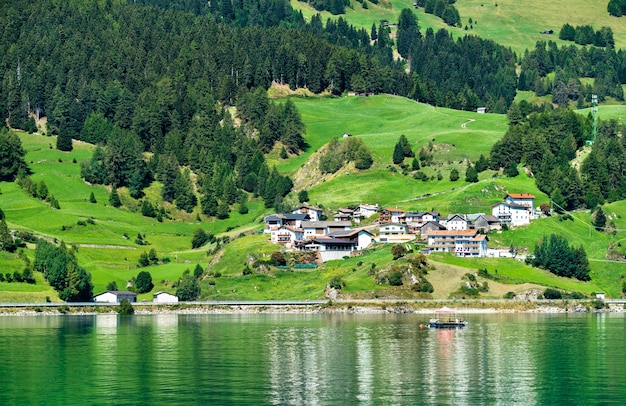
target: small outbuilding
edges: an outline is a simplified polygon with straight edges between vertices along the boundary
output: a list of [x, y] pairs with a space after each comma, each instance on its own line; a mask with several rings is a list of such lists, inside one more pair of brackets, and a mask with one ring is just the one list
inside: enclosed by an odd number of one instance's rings
[[156, 292], [153, 296], [153, 302], [156, 303], [166, 303], [170, 304], [173, 303], [177, 303], [179, 302], [179, 298], [175, 295], [170, 293], [159, 291], [161, 292]]
[[137, 301], [137, 294], [133, 292], [125, 291], [108, 291], [95, 296], [94, 295], [93, 301], [101, 303], [120, 303], [124, 299], [125, 299], [132, 303]]

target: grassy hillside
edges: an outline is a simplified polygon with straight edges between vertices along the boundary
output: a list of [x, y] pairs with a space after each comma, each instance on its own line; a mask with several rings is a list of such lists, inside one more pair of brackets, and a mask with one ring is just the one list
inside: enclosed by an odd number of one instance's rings
[[[626, 48], [626, 26], [623, 19], [612, 17], [607, 12], [608, 1], [558, 0], [548, 2], [536, 0], [519, 1], [511, 0], [488, 1], [478, 0], [459, 0], [455, 3], [460, 15], [463, 28], [447, 27], [438, 17], [424, 13], [424, 9], [413, 9], [413, 0], [383, 0], [377, 5], [368, 2], [368, 9], [363, 9], [359, 3], [352, 1], [352, 8], [347, 8], [344, 17], [353, 25], [370, 30], [373, 22], [378, 25], [382, 18], [396, 23], [403, 8], [411, 8], [417, 16], [422, 31], [429, 27], [434, 29], [445, 28], [457, 36], [473, 34], [511, 48], [520, 55], [527, 49], [532, 49], [539, 40], [552, 40], [560, 44], [573, 44], [558, 39], [558, 33], [565, 22], [574, 26], [590, 24], [596, 31], [603, 26], [611, 27], [615, 38], [616, 48]], [[303, 12], [306, 18], [317, 12], [306, 4], [292, 0], [292, 7]], [[322, 14], [324, 22], [328, 18], [337, 18], [326, 12]], [[552, 35], [541, 34], [541, 32], [550, 29], [556, 33]], [[474, 21], [473, 28], [469, 29], [468, 22], [470, 18]], [[468, 31], [463, 29], [468, 24]]]
[[[311, 147], [299, 157], [286, 160], [274, 160], [281, 172], [293, 173], [303, 166], [312, 154], [334, 137], [341, 137], [345, 132], [361, 138], [371, 151], [376, 164], [368, 171], [347, 170], [341, 171], [330, 179], [310, 189], [309, 194], [311, 201], [330, 207], [366, 202], [402, 206], [415, 197], [465, 186], [463, 181], [449, 182], [449, 174], [454, 167], [464, 174], [468, 160], [476, 161], [481, 154], [487, 154], [493, 144], [502, 137], [506, 129], [506, 118], [502, 115], [474, 113], [434, 107], [402, 98], [386, 95], [367, 97], [319, 98], [294, 98], [306, 127], [306, 141]], [[442, 180], [423, 182], [390, 170], [394, 145], [403, 133], [416, 151], [432, 143], [434, 159], [441, 164], [426, 167], [422, 171], [430, 177], [436, 177], [438, 173], [442, 173]], [[493, 174], [483, 173], [482, 177], [489, 177]], [[412, 159], [408, 158], [404, 161], [410, 165]], [[312, 183], [319, 179], [313, 175]]]
[[[376, 284], [370, 273], [372, 267], [381, 270], [393, 265], [389, 245], [375, 248], [362, 257], [330, 262], [313, 271], [282, 271], [272, 267], [255, 269], [251, 275], [243, 276], [243, 270], [257, 259], [265, 260], [280, 247], [267, 242], [267, 236], [257, 234], [265, 211], [261, 202], [250, 201], [250, 213], [244, 216], [234, 213], [229, 220], [215, 222], [167, 207], [173, 219], [162, 222], [141, 216], [138, 203], [129, 197], [126, 190], [120, 190], [124, 206], [118, 210], [108, 205], [109, 189], [87, 184], [80, 177], [80, 161], [89, 157], [94, 147], [76, 142], [74, 151], [65, 154], [54, 149], [55, 138], [21, 133], [33, 181], [44, 180], [59, 202], [62, 210], [54, 210], [46, 204], [28, 196], [13, 183], [0, 183], [0, 206], [7, 216], [9, 227], [64, 241], [77, 248], [79, 263], [92, 274], [96, 293], [104, 290], [107, 283], [115, 280], [120, 288], [141, 270], [135, 267], [140, 254], [154, 248], [161, 259], [166, 258], [171, 262], [145, 269], [152, 275], [156, 290], [174, 291], [172, 284], [188, 268], [191, 272], [197, 263], [213, 274], [202, 281], [203, 293], [211, 299], [256, 299], [321, 298], [331, 278], [338, 277], [347, 282], [343, 293], [355, 297], [420, 297], [407, 287], [395, 288]], [[491, 145], [503, 135], [507, 124], [504, 116], [439, 109], [396, 97], [382, 95], [371, 97], [320, 98], [294, 98], [307, 126], [306, 140], [312, 147], [300, 157], [274, 161], [283, 173], [297, 173], [305, 162], [330, 139], [346, 132], [361, 138], [372, 151], [377, 163], [368, 171], [345, 170], [308, 190], [312, 201], [330, 208], [363, 202], [399, 207], [409, 210], [437, 210], [445, 214], [455, 212], [486, 212], [508, 192], [529, 192], [537, 195], [537, 204], [549, 201], [523, 172], [514, 179], [497, 176], [489, 171], [482, 173], [477, 184], [463, 182], [463, 174], [467, 159], [474, 160], [482, 153], [487, 154]], [[555, 286], [588, 293], [603, 290], [614, 296], [620, 296], [620, 276], [626, 272], [624, 263], [604, 262], [608, 244], [626, 244], [624, 231], [611, 236], [588, 230], [589, 213], [578, 213], [575, 221], [562, 222], [555, 217], [538, 221], [528, 227], [490, 235], [491, 246], [532, 248], [538, 239], [552, 231], [566, 236], [572, 244], [583, 244], [592, 262], [593, 281], [585, 284], [555, 276], [514, 261], [492, 260], [463, 261], [450, 256], [431, 256], [434, 266], [427, 277], [435, 287], [432, 298], [446, 298], [460, 287], [467, 272], [485, 267], [493, 273], [497, 268], [505, 283], [489, 280], [490, 290], [482, 297], [500, 297], [508, 291], [518, 292], [533, 287]], [[423, 182], [390, 170], [392, 149], [402, 133], [416, 149], [432, 142], [436, 165], [423, 169], [430, 177], [443, 172], [442, 180], [433, 179]], [[1, 301], [41, 301], [58, 296], [45, 283], [39, 273], [36, 285], [0, 282]], [[217, 251], [214, 244], [195, 250], [190, 249], [191, 234], [199, 227], [218, 235], [228, 235], [231, 241]], [[625, 229], [626, 203], [618, 202], [607, 206], [607, 212], [618, 228]], [[25, 263], [14, 254], [0, 253], [0, 265], [5, 273], [20, 271]], [[147, 198], [157, 203], [161, 185], [155, 182], [146, 192]], [[449, 182], [450, 168], [461, 168], [461, 181]], [[136, 234], [142, 234], [151, 245], [141, 246], [135, 243]], [[98, 203], [89, 203], [88, 198], [92, 191]], [[79, 225], [78, 220], [93, 220], [93, 224]], [[139, 300], [150, 300], [151, 293], [140, 295]], [[612, 106], [613, 115], [619, 118], [619, 109]], [[34, 251], [25, 250], [32, 261]]]

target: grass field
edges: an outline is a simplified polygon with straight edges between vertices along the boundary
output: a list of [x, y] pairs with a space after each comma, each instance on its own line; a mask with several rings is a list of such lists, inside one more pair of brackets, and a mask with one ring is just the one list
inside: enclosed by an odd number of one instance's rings
[[[626, 47], [626, 25], [623, 19], [612, 17], [607, 13], [607, 1], [563, 0], [546, 1], [532, 0], [521, 1], [511, 0], [458, 0], [455, 5], [459, 12], [463, 28], [446, 26], [438, 17], [424, 13], [424, 9], [413, 9], [413, 0], [380, 1], [378, 6], [368, 2], [368, 9], [363, 9], [359, 3], [352, 1], [352, 8], [346, 8], [346, 14], [342, 16], [352, 25], [365, 28], [369, 33], [373, 22], [378, 26], [382, 18], [396, 23], [403, 8], [411, 8], [416, 15], [422, 32], [430, 27], [434, 29], [445, 28], [457, 37], [470, 34], [493, 40], [498, 43], [512, 49], [521, 57], [525, 49], [533, 49], [537, 41], [554, 41], [561, 45], [574, 43], [558, 40], [558, 33], [565, 22], [574, 26], [583, 25], [591, 25], [596, 31], [605, 25], [612, 28], [617, 49]], [[292, 1], [292, 7], [303, 12], [304, 16], [308, 19], [317, 12], [305, 3]], [[323, 21], [337, 17], [325, 12], [321, 13]], [[555, 30], [553, 35], [540, 34], [549, 29]], [[474, 21], [473, 28], [469, 29], [468, 22], [470, 18]]]
[[[308, 191], [311, 201], [329, 207], [334, 207], [364, 202], [400, 205], [414, 197], [448, 190], [462, 186], [464, 181], [449, 182], [450, 169], [456, 168], [464, 175], [467, 160], [476, 161], [481, 154], [487, 154], [493, 144], [502, 137], [506, 129], [506, 118], [502, 115], [473, 113], [433, 107], [402, 98], [386, 95], [367, 97], [319, 98], [292, 98], [301, 114], [306, 127], [306, 140], [310, 147], [298, 157], [283, 161], [275, 161], [280, 172], [293, 174], [320, 148], [334, 137], [341, 137], [345, 132], [361, 138], [371, 151], [374, 158], [374, 166], [368, 171], [351, 170], [341, 172]], [[405, 135], [416, 151], [432, 142], [434, 159], [442, 164], [424, 168], [423, 172], [432, 178], [442, 173], [442, 180], [425, 182], [391, 171], [393, 147], [401, 135]], [[405, 162], [410, 165], [410, 158]]]

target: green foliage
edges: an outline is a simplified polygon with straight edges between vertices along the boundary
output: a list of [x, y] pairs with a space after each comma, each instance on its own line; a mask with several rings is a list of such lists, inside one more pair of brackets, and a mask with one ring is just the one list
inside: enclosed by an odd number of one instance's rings
[[530, 262], [533, 266], [540, 267], [548, 270], [560, 276], [571, 277], [584, 281], [590, 280], [589, 272], [590, 268], [586, 253], [582, 246], [575, 248], [569, 246], [565, 238], [555, 234], [551, 234], [550, 236], [539, 241], [535, 246], [534, 257]]
[[196, 264], [196, 265], [193, 272], [194, 278], [198, 279], [201, 278], [204, 272], [204, 270], [200, 264]]
[[304, 203], [309, 201], [309, 197], [308, 192], [305, 188], [298, 193], [298, 200], [300, 203]]
[[336, 173], [346, 162], [354, 162], [357, 169], [368, 169], [373, 163], [373, 158], [369, 150], [360, 138], [354, 137], [347, 137], [341, 142], [336, 138], [331, 139], [325, 152], [320, 159], [319, 168], [322, 173]]
[[594, 226], [597, 231], [603, 232], [605, 228], [607, 220], [605, 215], [604, 212], [601, 207], [598, 207], [594, 213], [592, 222]]
[[97, 201], [93, 192], [91, 192], [89, 198], [89, 202], [94, 204], [98, 202]]
[[200, 248], [201, 247], [209, 241], [209, 236], [203, 229], [199, 228], [193, 233], [191, 244], [192, 249]]
[[176, 291], [176, 295], [178, 296], [181, 301], [192, 301], [196, 299], [200, 296], [201, 292], [201, 288], [197, 279], [193, 276], [188, 274], [183, 276], [179, 283], [178, 287]]
[[109, 204], [111, 204], [111, 206], [116, 207], [116, 208], [121, 206], [121, 201], [119, 195], [115, 186], [113, 186], [109, 196]]
[[341, 278], [337, 276], [334, 276], [329, 283], [329, 286], [334, 289], [339, 290], [343, 289], [346, 285], [346, 281]]
[[402, 274], [403, 273], [395, 271], [390, 273], [387, 279], [390, 286], [399, 286], [403, 285]]
[[45, 277], [50, 284], [59, 294], [60, 300], [69, 301], [89, 301], [92, 297], [93, 286], [91, 280], [91, 275], [83, 268], [78, 265], [74, 252], [66, 249], [63, 243], [58, 247], [44, 240], [39, 240], [35, 253], [35, 259], [33, 265], [36, 270], [43, 273]]
[[57, 138], [57, 148], [58, 150], [67, 152], [72, 151], [73, 147], [71, 134], [67, 133], [68, 132], [62, 131]]
[[459, 171], [455, 168], [451, 170], [450, 175], [450, 181], [454, 182], [458, 180], [460, 178]]
[[116, 291], [118, 290], [118, 286], [116, 281], [110, 281], [106, 286], [106, 290], [109, 291]]
[[146, 293], [152, 290], [154, 286], [152, 281], [152, 277], [150, 273], [146, 271], [140, 271], [135, 279], [134, 285], [137, 293]]
[[478, 182], [478, 173], [475, 167], [470, 163], [468, 163], [468, 166], [466, 170], [465, 181], [467, 182], [471, 182], [473, 183]]
[[13, 181], [21, 171], [25, 171], [27, 167], [23, 158], [25, 154], [20, 140], [15, 133], [9, 131], [4, 128], [0, 128], [0, 181]]
[[551, 288], [547, 288], [543, 293], [544, 298], [547, 299], [561, 299], [562, 295], [561, 291]]
[[116, 310], [121, 315], [130, 315], [134, 314], [135, 310], [134, 308], [128, 299], [122, 299], [122, 300]]
[[14, 252], [16, 248], [15, 242], [9, 231], [8, 226], [4, 217], [0, 220], [0, 250], [10, 252]]
[[406, 248], [401, 244], [396, 244], [392, 247], [391, 251], [394, 260], [396, 260], [405, 256], [407, 252]]

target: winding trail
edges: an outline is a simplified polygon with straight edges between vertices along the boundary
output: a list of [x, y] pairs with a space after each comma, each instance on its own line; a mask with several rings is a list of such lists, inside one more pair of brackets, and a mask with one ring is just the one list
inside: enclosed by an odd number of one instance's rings
[[473, 119], [468, 119], [467, 121], [461, 124], [461, 128], [466, 129], [467, 129], [467, 124], [473, 122], [477, 120]]

